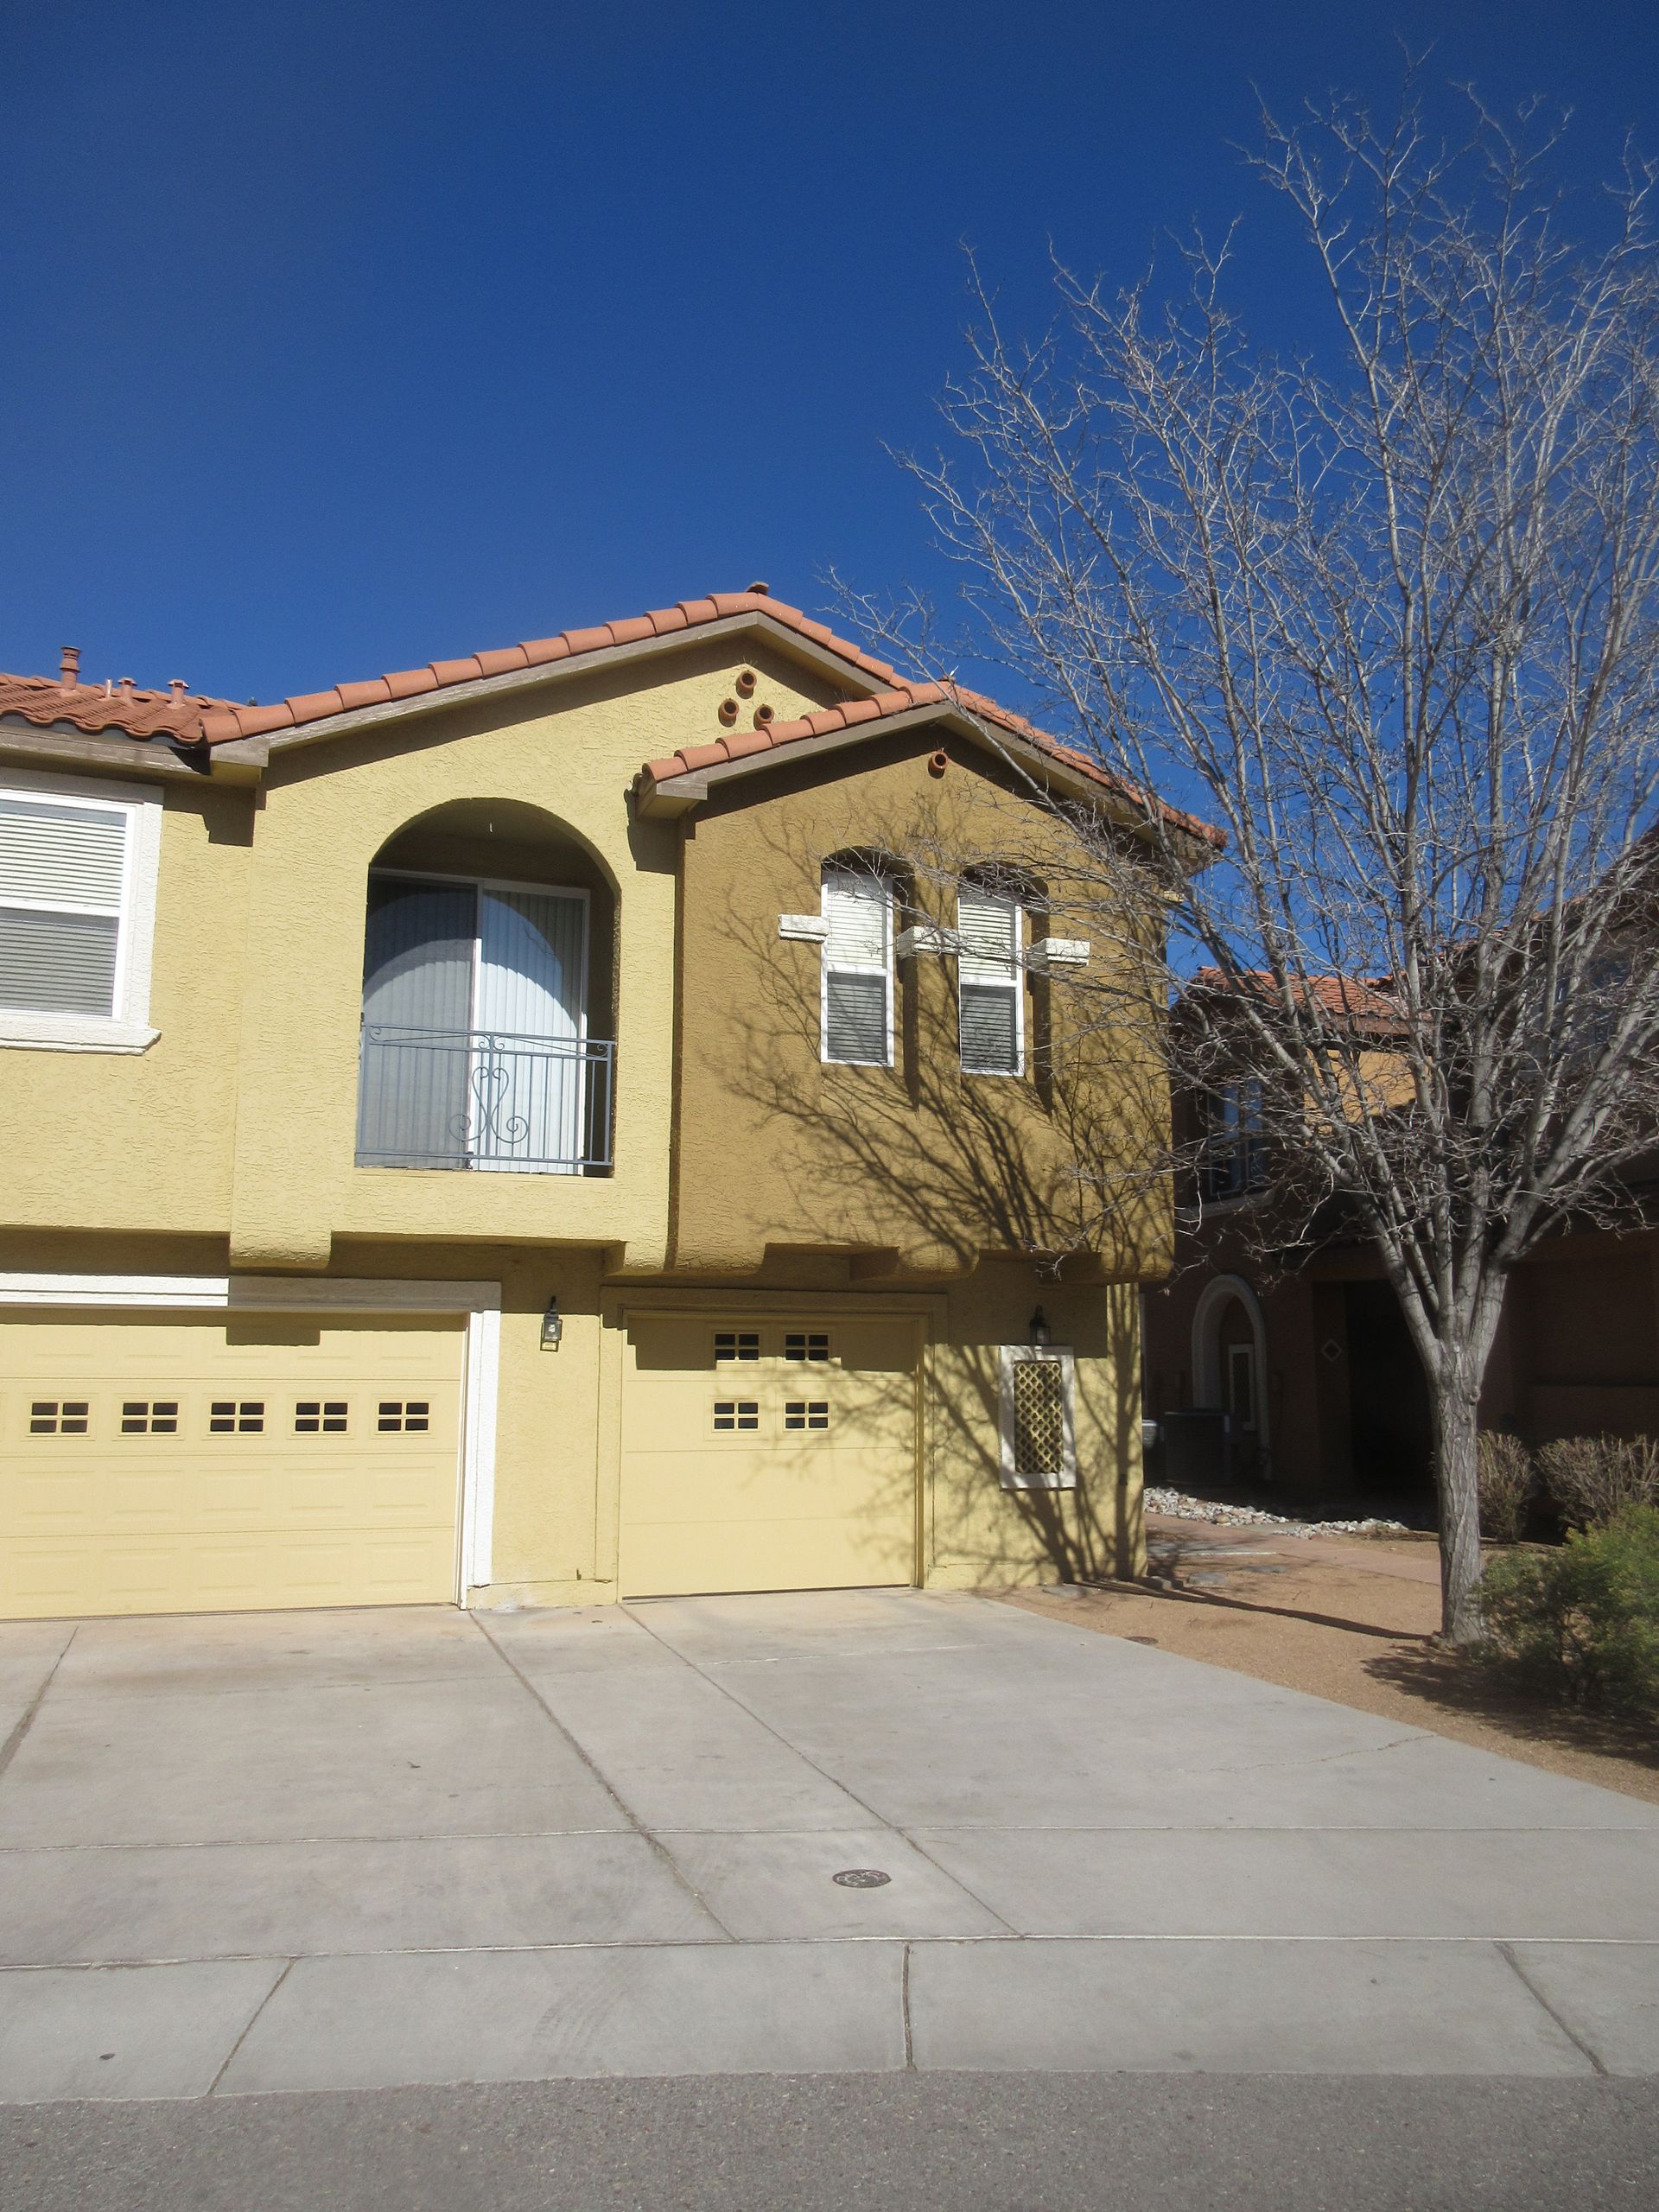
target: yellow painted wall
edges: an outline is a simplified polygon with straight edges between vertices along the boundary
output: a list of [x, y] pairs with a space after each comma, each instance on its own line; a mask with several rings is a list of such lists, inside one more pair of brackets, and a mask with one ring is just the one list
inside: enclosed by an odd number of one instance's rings
[[229, 1224], [236, 1099], [236, 1040], [242, 1016], [244, 944], [254, 810], [252, 790], [173, 779], [160, 785], [163, 800], [150, 1021], [160, 1035], [141, 1055], [0, 1046], [0, 1249], [7, 1233], [64, 1227], [84, 1231], [224, 1235]]
[[[486, 1236], [613, 1247], [633, 1266], [661, 1265], [665, 1249], [674, 1002], [675, 838], [671, 825], [634, 821], [626, 795], [643, 760], [718, 734], [717, 708], [739, 667], [753, 664], [780, 719], [814, 705], [781, 658], [763, 664], [718, 641], [666, 659], [570, 679], [553, 690], [503, 695], [272, 756], [252, 868], [249, 950], [238, 1061], [237, 1123], [257, 1139], [238, 1144], [232, 1224], [233, 1261], [247, 1268], [326, 1267], [332, 1236]], [[384, 844], [422, 814], [449, 802], [494, 798], [542, 807], [587, 842], [619, 888], [615, 1172], [608, 1177], [487, 1176], [353, 1166], [364, 907], [368, 869]]]
[[[924, 917], [954, 928], [956, 875], [988, 861], [1021, 865], [1055, 894], [1077, 859], [1070, 836], [970, 741], [950, 741], [945, 774], [929, 772], [938, 732], [929, 730], [810, 762], [786, 763], [689, 817], [684, 838], [681, 996], [685, 1016], [675, 1197], [674, 1262], [681, 1268], [749, 1274], [769, 1247], [863, 1246], [873, 1272], [938, 1279], [971, 1268], [980, 1251], [1091, 1253], [1105, 1277], [1141, 1281], [1166, 1268], [1172, 1224], [1166, 1183], [1141, 1173], [1157, 1156], [1167, 1123], [1167, 1095], [1147, 1000], [1130, 998], [1121, 950], [1096, 942], [1084, 981], [1070, 970], [1026, 983], [1028, 1074], [1022, 1078], [963, 1076], [957, 1042], [954, 961], [925, 954], [901, 963], [893, 1068], [826, 1066], [820, 1062], [820, 947], [779, 937], [779, 915], [818, 912], [822, 863], [839, 852], [882, 850], [910, 867], [912, 900]], [[1047, 1090], [1039, 1078], [1044, 1020], [1052, 1035]]]
[[[1030, 1269], [1015, 1262], [988, 1261], [947, 1292], [944, 1316], [931, 1352], [927, 1414], [931, 1429], [925, 1540], [927, 1582], [938, 1586], [1004, 1586], [1137, 1573], [1144, 1565], [1141, 1497], [1138, 1295], [1130, 1284], [1085, 1285], [1039, 1281]], [[1029, 1318], [1039, 1304], [1054, 1343], [1074, 1352], [1077, 1486], [1071, 1491], [1004, 1491], [999, 1478], [1000, 1346], [1029, 1343]]]

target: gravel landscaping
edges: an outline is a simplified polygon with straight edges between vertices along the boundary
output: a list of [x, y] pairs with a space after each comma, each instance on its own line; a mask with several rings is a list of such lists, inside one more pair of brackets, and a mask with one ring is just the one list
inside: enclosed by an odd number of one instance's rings
[[1269, 1527], [1291, 1538], [1306, 1538], [1325, 1535], [1408, 1535], [1412, 1533], [1402, 1522], [1382, 1518], [1300, 1520], [1244, 1503], [1228, 1503], [1188, 1495], [1168, 1488], [1148, 1484], [1144, 1491], [1146, 1512], [1179, 1520], [1205, 1522], [1213, 1525]]

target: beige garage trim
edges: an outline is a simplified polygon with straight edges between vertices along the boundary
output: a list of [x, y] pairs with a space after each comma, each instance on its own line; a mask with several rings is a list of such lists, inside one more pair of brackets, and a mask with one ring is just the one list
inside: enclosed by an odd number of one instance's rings
[[918, 1362], [923, 1331], [915, 1316], [780, 1305], [763, 1308], [630, 1311], [624, 1315], [619, 1561], [624, 1597], [912, 1584], [918, 1579], [919, 1465]]

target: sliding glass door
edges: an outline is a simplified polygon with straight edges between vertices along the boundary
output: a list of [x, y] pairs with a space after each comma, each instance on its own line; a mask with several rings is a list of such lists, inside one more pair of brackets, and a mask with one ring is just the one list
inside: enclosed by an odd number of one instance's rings
[[358, 1153], [363, 1162], [541, 1173], [578, 1173], [584, 1155], [588, 916], [585, 893], [387, 874], [370, 879], [365, 945]]

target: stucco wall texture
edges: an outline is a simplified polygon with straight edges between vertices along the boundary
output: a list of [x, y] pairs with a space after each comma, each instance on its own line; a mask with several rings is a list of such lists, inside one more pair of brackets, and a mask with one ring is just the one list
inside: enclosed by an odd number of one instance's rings
[[[499, 1281], [502, 1311], [493, 1576], [478, 1603], [587, 1603], [616, 1594], [622, 1288], [637, 1282], [702, 1301], [885, 1299], [923, 1322], [918, 1579], [962, 1586], [1134, 1570], [1140, 1560], [1137, 1287], [1167, 1265], [1168, 1194], [1152, 1179], [1105, 1224], [1078, 1199], [1077, 1146], [1092, 1145], [1133, 1180], [1164, 1103], [1148, 1029], [1079, 1046], [1064, 1113], [1030, 1081], [963, 1082], [946, 961], [917, 960], [904, 986], [905, 1052], [893, 1072], [819, 1066], [817, 948], [778, 940], [779, 913], [817, 910], [821, 860], [839, 849], [928, 847], [916, 903], [952, 920], [943, 855], [1014, 861], [1040, 879], [1052, 829], [966, 741], [950, 740], [948, 773], [928, 774], [929, 734], [775, 768], [684, 821], [638, 819], [628, 791], [640, 762], [709, 739], [743, 668], [781, 723], [844, 696], [821, 671], [769, 646], [711, 639], [635, 664], [451, 705], [274, 753], [261, 783], [167, 782], [154, 964], [154, 1046], [137, 1058], [17, 1048], [0, 1052], [0, 1268]], [[353, 1157], [366, 876], [378, 854], [435, 810], [482, 801], [543, 810], [550, 834], [581, 843], [609, 900], [616, 1064], [613, 1172], [602, 1175], [484, 1175], [356, 1167]], [[1076, 1356], [1079, 1486], [1073, 1492], [1009, 1493], [998, 1479], [998, 1347], [1027, 1341], [1035, 1305]], [[556, 1353], [540, 1347], [542, 1311], [556, 1294], [565, 1326]], [[1064, 1027], [1060, 989], [1029, 1018]]]

